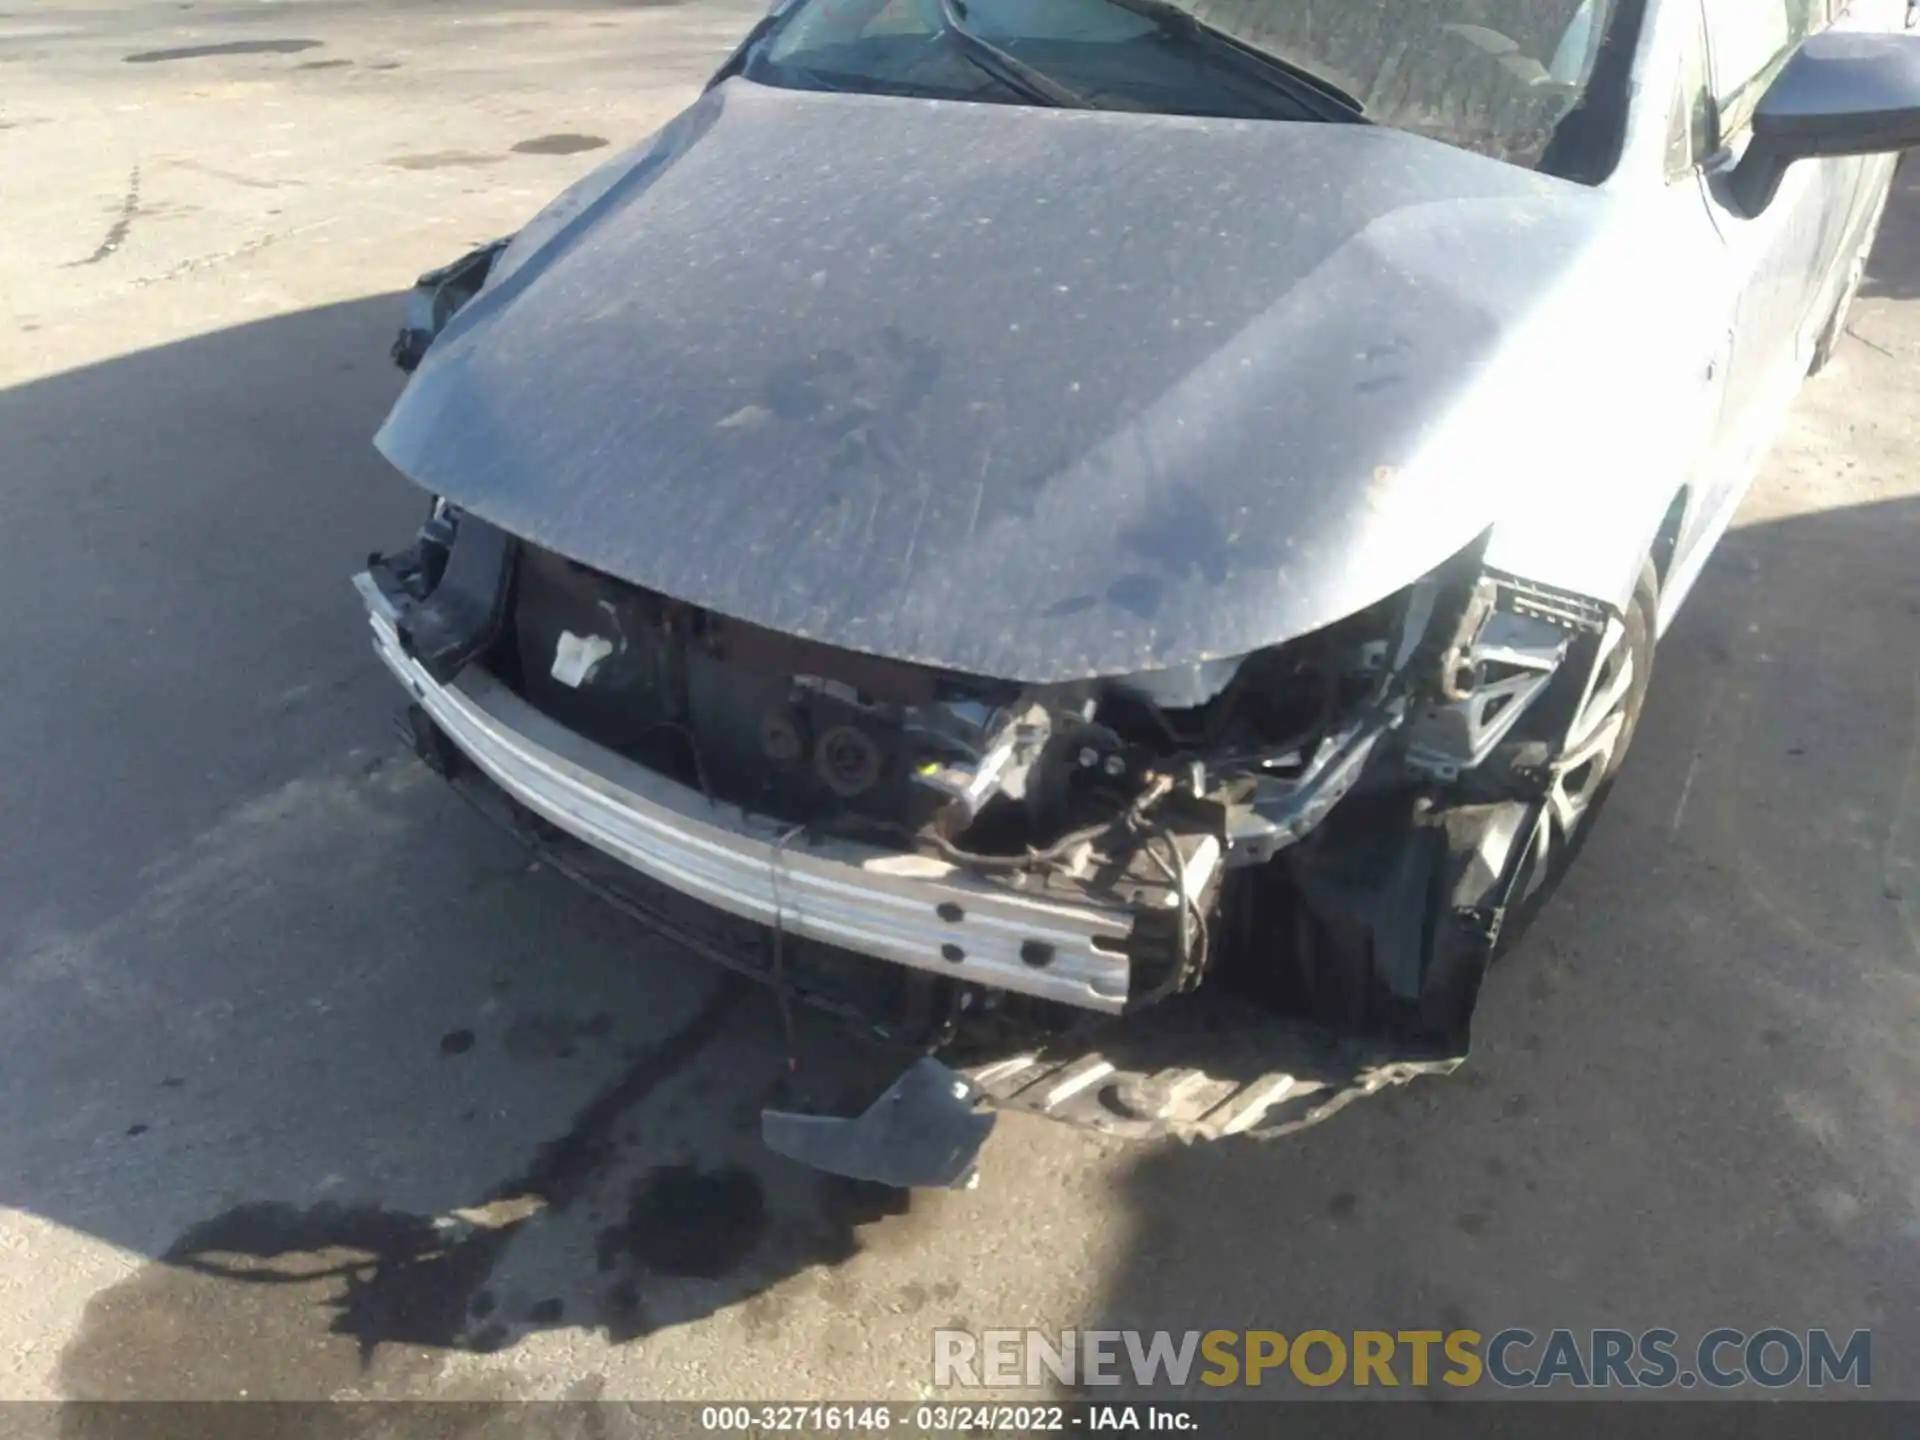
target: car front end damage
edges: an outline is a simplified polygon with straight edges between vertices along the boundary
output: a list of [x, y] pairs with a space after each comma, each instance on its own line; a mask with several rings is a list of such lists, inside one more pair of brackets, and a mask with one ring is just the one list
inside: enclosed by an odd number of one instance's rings
[[[1482, 975], [1528, 880], [1527, 858], [1547, 832], [1557, 744], [1608, 616], [1600, 606], [1487, 572], [1477, 545], [1343, 622], [1256, 653], [1147, 674], [1040, 684], [952, 673], [776, 633], [644, 590], [507, 535], [478, 517], [438, 501], [417, 540], [357, 576], [378, 653], [411, 695], [408, 732], [419, 755], [575, 879], [704, 955], [852, 1020], [875, 1038], [947, 1059], [953, 1092], [903, 1077], [901, 1092], [968, 1110], [980, 1098], [1127, 1135], [1270, 1133], [1318, 1118], [1357, 1094], [1459, 1062]], [[768, 1139], [806, 1159], [901, 1184], [967, 1175], [969, 1165], [845, 1159], [846, 1135], [820, 1141], [813, 1118], [769, 1115]], [[922, 1109], [905, 1133], [941, 1123]]]
[[[672, 228], [645, 221], [677, 159], [745, 164], [781, 125], [828, 122], [791, 95], [720, 87], [702, 123], [581, 185], [514, 240], [489, 245], [420, 280], [393, 355], [414, 377], [376, 443], [434, 501], [417, 538], [358, 576], [378, 653], [411, 695], [406, 731], [419, 755], [562, 873], [691, 950], [918, 1058], [857, 1120], [768, 1112], [764, 1137], [786, 1155], [888, 1184], [963, 1183], [993, 1109], [1018, 1108], [1121, 1136], [1274, 1135], [1317, 1121], [1361, 1094], [1459, 1064], [1486, 966], [1549, 891], [1624, 750], [1652, 656], [1642, 615], [1493, 568], [1501, 489], [1473, 417], [1572, 261], [1528, 251], [1466, 310], [1461, 276], [1428, 276], [1403, 248], [1374, 150], [1315, 131], [1379, 215], [1358, 239], [1306, 227], [1262, 282], [1291, 297], [1308, 281], [1352, 301], [1300, 309], [1233, 285], [1191, 294], [1110, 276], [1113, 305], [1089, 309], [1048, 348], [1011, 353], [975, 313], [928, 314], [915, 266], [799, 319], [779, 304], [785, 273], [739, 278], [763, 303], [702, 307], [673, 285], [611, 287], [611, 276], [682, 274]], [[1305, 138], [1277, 128], [1136, 134], [1244, 164]], [[1008, 116], [964, 106], [887, 113], [944, 146]], [[1009, 253], [977, 282], [1008, 285], [1056, 253], [1043, 230], [995, 225]], [[1441, 155], [1431, 182], [1447, 193], [1512, 179]], [[1421, 275], [1384, 348], [1373, 304]], [[1570, 199], [1535, 216], [1581, 234], [1594, 217]], [[1322, 375], [1286, 359], [1317, 348], [1361, 367]], [[649, 340], [677, 345], [673, 365], [630, 362]], [[1007, 433], [1033, 437], [1036, 455], [1007, 458]], [[951, 341], [943, 361], [912, 337], [923, 329]], [[1074, 403], [1034, 408], [1049, 386]]]

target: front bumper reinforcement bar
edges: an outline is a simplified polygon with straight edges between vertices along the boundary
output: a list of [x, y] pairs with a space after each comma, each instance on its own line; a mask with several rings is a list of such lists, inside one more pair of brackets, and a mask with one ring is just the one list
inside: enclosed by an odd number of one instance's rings
[[[784, 932], [948, 978], [1109, 1014], [1121, 1012], [1128, 998], [1132, 966], [1126, 950], [1135, 919], [1127, 908], [1018, 894], [933, 857], [803, 836], [675, 782], [584, 738], [547, 718], [476, 664], [445, 684], [437, 683], [400, 642], [393, 605], [364, 572], [355, 581], [368, 609], [376, 651], [439, 730], [507, 795], [564, 832], [682, 894]], [[1049, 956], [1044, 966], [1029, 963], [1022, 954]]]

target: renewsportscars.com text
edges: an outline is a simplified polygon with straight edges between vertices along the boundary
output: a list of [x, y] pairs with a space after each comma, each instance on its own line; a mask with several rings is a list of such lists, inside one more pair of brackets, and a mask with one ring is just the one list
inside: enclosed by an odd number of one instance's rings
[[1515, 1327], [1485, 1335], [1475, 1330], [1236, 1331], [1038, 1330], [936, 1330], [933, 1334], [933, 1384], [937, 1389], [1126, 1385], [1143, 1388], [1188, 1386], [1260, 1388], [1264, 1385], [1420, 1387], [1435, 1383], [1455, 1387], [1622, 1389], [1871, 1386], [1871, 1331], [1716, 1328], [1687, 1343], [1671, 1329], [1555, 1329], [1539, 1332]]

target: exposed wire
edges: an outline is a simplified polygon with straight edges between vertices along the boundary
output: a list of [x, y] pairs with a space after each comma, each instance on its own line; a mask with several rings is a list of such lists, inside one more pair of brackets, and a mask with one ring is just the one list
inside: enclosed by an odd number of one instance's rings
[[1070, 832], [1045, 847], [1027, 847], [1018, 855], [1001, 855], [969, 851], [936, 833], [929, 833], [927, 837], [945, 859], [974, 868], [988, 870], [1011, 870], [1034, 869], [1066, 861], [1076, 848], [1106, 836], [1123, 824], [1122, 820], [1108, 820]]
[[772, 886], [774, 905], [772, 979], [781, 1019], [789, 1072], [797, 1075], [798, 1060], [790, 992], [786, 977], [784, 947], [784, 904], [780, 883], [782, 856], [787, 844], [807, 827], [802, 822], [782, 833], [774, 842], [772, 848], [772, 864], [769, 871]]
[[692, 762], [697, 784], [710, 806], [717, 805], [718, 801], [710, 783], [699, 743], [692, 729], [682, 722], [671, 720], [661, 720], [644, 729], [633, 743], [634, 749], [658, 732], [669, 731], [681, 737], [686, 743]]
[[[1193, 969], [1197, 957], [1203, 963], [1209, 939], [1205, 918], [1197, 899], [1187, 889], [1184, 864], [1176, 837], [1170, 828], [1160, 824], [1146, 836], [1142, 846], [1143, 853], [1160, 869], [1174, 889], [1179, 903], [1178, 963], [1165, 981], [1144, 998], [1142, 1003], [1154, 1003], [1179, 989]], [[1173, 858], [1170, 864], [1151, 843], [1155, 840], [1165, 840]]]

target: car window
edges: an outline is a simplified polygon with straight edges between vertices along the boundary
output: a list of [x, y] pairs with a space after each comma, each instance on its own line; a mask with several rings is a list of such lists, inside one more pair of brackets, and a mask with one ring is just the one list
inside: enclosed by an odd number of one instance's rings
[[1705, 33], [1696, 10], [1696, 23], [1688, 27], [1678, 84], [1670, 121], [1666, 168], [1670, 180], [1690, 176], [1695, 167], [1715, 151], [1719, 144], [1717, 108], [1707, 58]]
[[[1173, 5], [1235, 47], [1273, 57], [1355, 97], [1375, 124], [1407, 130], [1520, 165], [1597, 181], [1611, 166], [1625, 122], [1628, 64], [1646, 0], [1172, 0]], [[1281, 108], [1222, 53], [1184, 42], [1167, 24], [1115, 0], [964, 0], [958, 9], [971, 32], [1101, 107], [1296, 120], [1306, 112]], [[856, 88], [998, 102], [1013, 99], [942, 40], [940, 0], [801, 0], [747, 62], [747, 74], [766, 83]]]
[[1827, 23], [1828, 0], [1705, 0], [1715, 100], [1719, 110], [1720, 135], [1729, 137], [1745, 126], [1762, 94], [1797, 47]]

